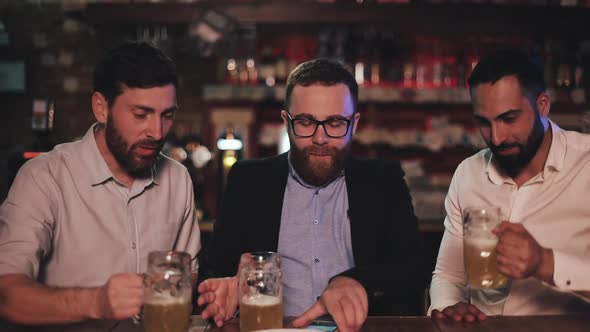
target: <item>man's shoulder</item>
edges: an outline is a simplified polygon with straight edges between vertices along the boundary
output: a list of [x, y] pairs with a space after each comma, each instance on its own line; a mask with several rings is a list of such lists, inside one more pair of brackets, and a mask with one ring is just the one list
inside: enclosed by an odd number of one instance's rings
[[492, 155], [492, 152], [488, 147], [477, 152], [461, 161], [457, 167], [457, 170], [462, 170], [467, 169], [471, 170], [478, 169], [485, 169]]
[[388, 173], [393, 172], [397, 172], [401, 171], [400, 161], [394, 160], [374, 159], [356, 158], [351, 158], [349, 162], [348, 166], [354, 173], [359, 172], [371, 174], [377, 174], [385, 172]]
[[568, 150], [574, 151], [585, 154], [590, 152], [590, 135], [585, 133], [575, 132], [577, 131], [563, 130], [560, 131], [563, 142], [566, 146]]
[[156, 165], [159, 170], [171, 173], [174, 175], [184, 174], [188, 175], [188, 171], [185, 165], [169, 157], [162, 153], [160, 153], [158, 161]]
[[264, 172], [275, 169], [279, 169], [282, 164], [287, 165], [287, 156], [284, 154], [274, 156], [261, 158], [245, 159], [239, 161], [234, 164], [233, 169], [236, 171], [247, 171]]
[[51, 150], [41, 154], [27, 161], [21, 168], [23, 172], [34, 172], [32, 173], [47, 171], [63, 166], [66, 160], [70, 160], [77, 157], [77, 151], [81, 149], [82, 141], [74, 141], [57, 145]]
[[29, 192], [30, 188], [37, 188], [43, 190], [50, 188], [57, 188], [63, 177], [70, 176], [68, 163], [73, 161], [71, 160], [78, 157], [75, 152], [80, 142], [70, 142], [58, 145], [48, 152], [43, 153], [25, 162], [20, 168], [11, 187], [11, 191], [18, 187], [19, 192]]

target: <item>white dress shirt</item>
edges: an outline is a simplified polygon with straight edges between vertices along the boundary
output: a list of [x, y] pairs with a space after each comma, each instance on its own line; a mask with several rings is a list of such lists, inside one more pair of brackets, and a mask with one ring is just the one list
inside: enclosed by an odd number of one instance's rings
[[[490, 150], [486, 149], [463, 161], [455, 171], [445, 203], [447, 215], [444, 223], [445, 229], [430, 289], [431, 305], [429, 312], [433, 309], [443, 309], [458, 302], [471, 302], [486, 314], [524, 315], [537, 314], [558, 314], [576, 312], [590, 313], [590, 300], [573, 291], [590, 290], [590, 135], [562, 130], [550, 121], [553, 135], [548, 157], [542, 171], [519, 188], [511, 178], [504, 175], [498, 170]], [[466, 207], [492, 205], [500, 207], [504, 218], [514, 223], [521, 223], [541, 246], [552, 249], [554, 254], [554, 287], [531, 277], [519, 280], [512, 280], [506, 288], [495, 290], [481, 290], [467, 289], [463, 263], [463, 233], [462, 212]]]

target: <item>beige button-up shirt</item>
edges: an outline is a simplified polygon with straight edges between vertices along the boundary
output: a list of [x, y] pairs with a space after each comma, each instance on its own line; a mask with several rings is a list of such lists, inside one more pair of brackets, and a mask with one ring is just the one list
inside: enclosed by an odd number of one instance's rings
[[[562, 130], [551, 122], [552, 138], [550, 150], [543, 171], [519, 188], [512, 179], [501, 174], [494, 164], [491, 151], [486, 149], [462, 162], [458, 167], [453, 177], [445, 203], [447, 214], [444, 224], [446, 229], [442, 241], [430, 291], [432, 304], [430, 309], [441, 309], [459, 302], [470, 302], [488, 314], [522, 315], [529, 314], [558, 314], [576, 312], [590, 313], [590, 300], [577, 295], [573, 291], [590, 290], [590, 135]], [[499, 290], [467, 290], [463, 262], [463, 245], [462, 212], [466, 207], [492, 205], [500, 207], [505, 218], [511, 222], [522, 224], [542, 247], [554, 249], [554, 279], [556, 286], [551, 286], [533, 278], [512, 281], [510, 286]]]
[[187, 170], [180, 164], [162, 155], [154, 167], [150, 178], [134, 180], [132, 188], [128, 189], [116, 180], [99, 152], [94, 136], [93, 125], [81, 140], [56, 146], [52, 151], [28, 161], [20, 170], [5, 201], [0, 208], [0, 275], [15, 273], [24, 274], [44, 284], [61, 287], [91, 287], [103, 285], [111, 275], [118, 273], [135, 273], [147, 271], [147, 253], [156, 250], [173, 250], [186, 251], [195, 259], [200, 246], [200, 233], [194, 214], [193, 188]]

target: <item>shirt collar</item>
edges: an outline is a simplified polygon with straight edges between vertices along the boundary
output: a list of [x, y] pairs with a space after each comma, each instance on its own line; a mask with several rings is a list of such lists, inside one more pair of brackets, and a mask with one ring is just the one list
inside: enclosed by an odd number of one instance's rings
[[[86, 133], [81, 140], [82, 146], [82, 159], [90, 176], [92, 186], [98, 185], [106, 182], [111, 179], [116, 179], [100, 152], [97, 145], [94, 133], [99, 129], [99, 123], [94, 123]], [[159, 173], [157, 169], [157, 166], [161, 160], [159, 160], [151, 169], [151, 174], [150, 178], [142, 179], [136, 179], [144, 188], [152, 183], [158, 185], [158, 177]], [[158, 159], [162, 159], [161, 155]]]
[[[552, 136], [551, 144], [547, 158], [542, 173], [543, 179], [548, 175], [547, 171], [559, 171], [563, 168], [566, 152], [566, 139], [562, 129], [553, 122], [548, 119]], [[498, 185], [507, 182], [512, 182], [512, 179], [504, 175], [493, 161], [493, 154], [488, 147], [483, 155], [484, 161], [486, 165], [485, 171], [489, 178], [493, 183]]]
[[321, 189], [326, 187], [332, 183], [337, 179], [344, 176], [344, 169], [331, 181], [321, 186], [317, 187], [306, 183], [297, 173], [295, 169], [292, 164], [292, 160], [291, 153], [290, 151], [288, 154], [289, 176], [295, 180], [302, 186], [309, 189]]

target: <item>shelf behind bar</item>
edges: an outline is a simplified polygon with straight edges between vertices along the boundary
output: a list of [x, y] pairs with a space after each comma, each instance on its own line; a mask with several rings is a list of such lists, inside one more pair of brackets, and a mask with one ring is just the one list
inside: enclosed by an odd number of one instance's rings
[[[360, 87], [359, 92], [359, 102], [368, 102], [389, 103], [393, 102], [408, 103], [435, 103], [466, 104], [470, 102], [469, 90], [465, 88], [414, 89], [409, 89], [385, 87]], [[203, 99], [207, 101], [231, 101], [235, 100], [250, 101], [255, 101], [273, 100], [280, 101], [284, 100], [285, 94], [285, 86], [279, 85], [273, 87], [254, 85], [225, 85], [206, 85], [203, 90]]]
[[[435, 104], [465, 105], [470, 103], [470, 96], [468, 88], [411, 89], [375, 86], [376, 87], [363, 87], [361, 86], [359, 90], [359, 102], [392, 103]], [[285, 86], [281, 85], [270, 87], [262, 85], [234, 85], [219, 84], [215, 85], [205, 85], [203, 89], [203, 99], [206, 101], [218, 101], [222, 102], [231, 101], [244, 101], [248, 102], [273, 101], [283, 101], [285, 96]], [[552, 89], [548, 90], [553, 103], [559, 103], [584, 107], [586, 103], [585, 89], [580, 88], [570, 90], [566, 93], [562, 93]]]

